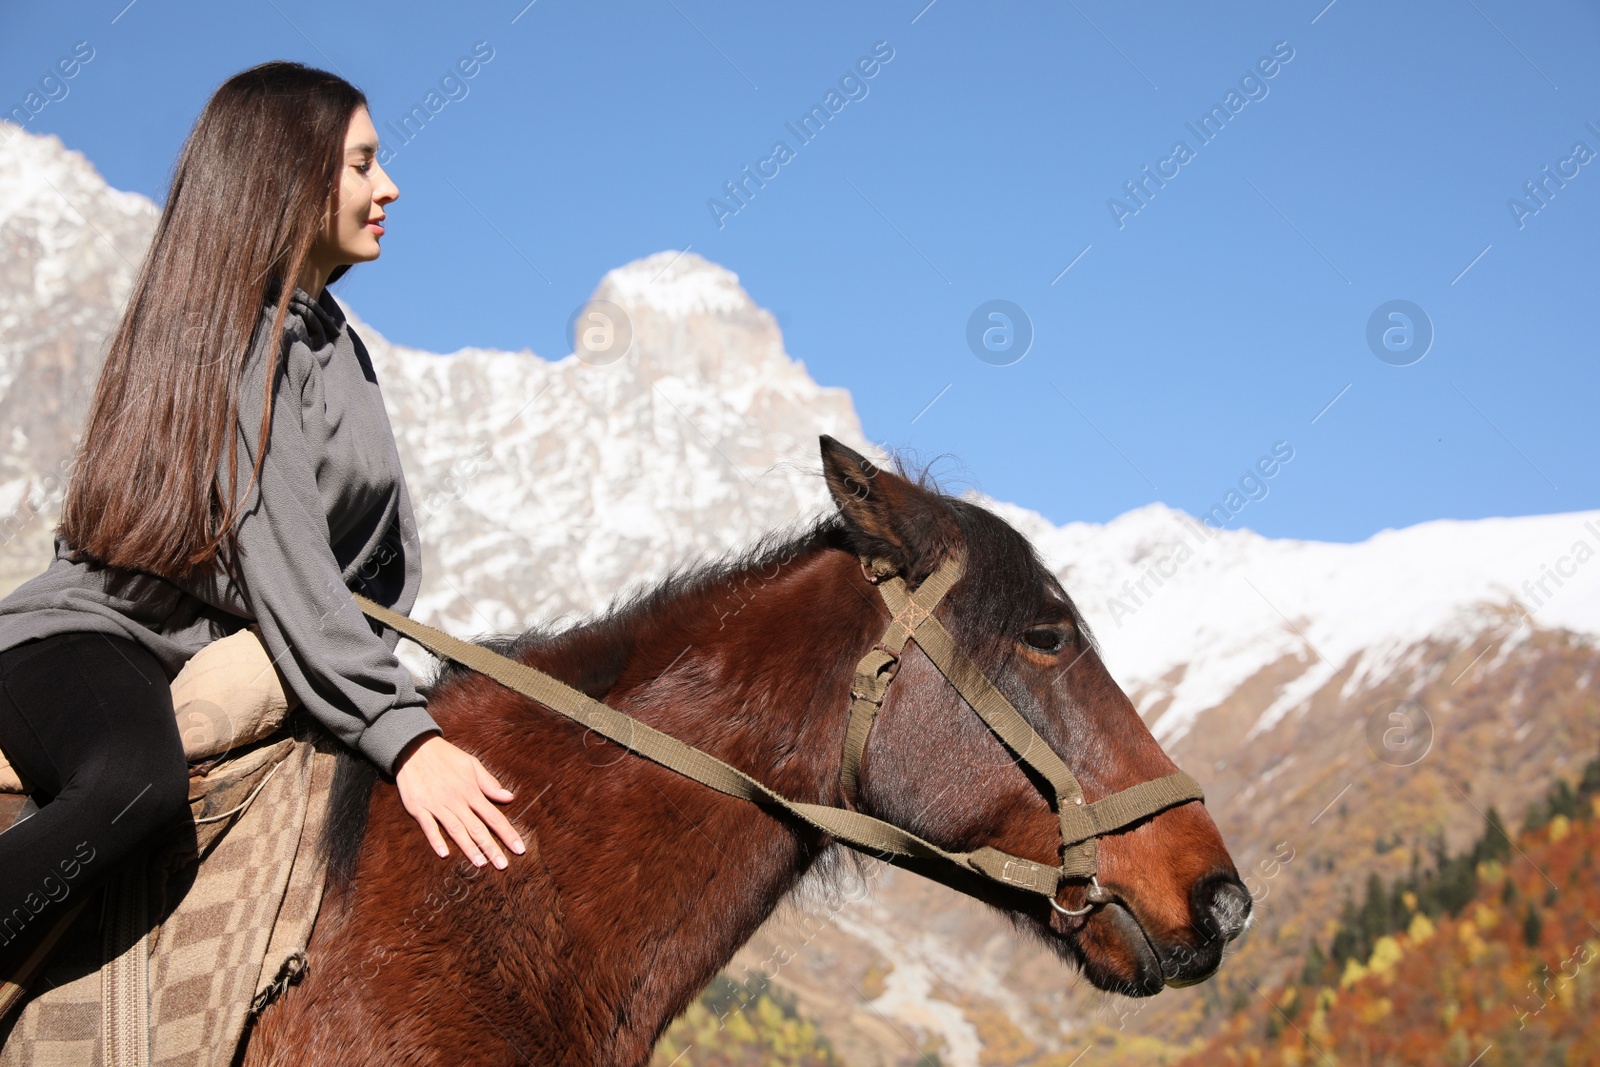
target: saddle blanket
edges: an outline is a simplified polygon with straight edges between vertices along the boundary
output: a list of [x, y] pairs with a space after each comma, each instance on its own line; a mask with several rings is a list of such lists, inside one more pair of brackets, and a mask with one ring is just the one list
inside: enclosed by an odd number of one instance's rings
[[265, 742], [204, 772], [191, 772], [190, 797], [194, 821], [118, 869], [99, 900], [91, 894], [40, 974], [29, 982], [21, 1004], [0, 1026], [0, 1067], [229, 1067], [256, 1002], [264, 1005], [305, 967], [305, 951], [322, 897], [326, 861], [319, 846], [336, 759], [335, 743], [319, 731], [313, 736]]

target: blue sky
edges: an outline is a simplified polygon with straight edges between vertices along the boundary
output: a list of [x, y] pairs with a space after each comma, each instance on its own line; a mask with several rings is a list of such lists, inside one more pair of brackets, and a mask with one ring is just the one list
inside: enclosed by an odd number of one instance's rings
[[[1428, 519], [1547, 513], [1599, 507], [1595, 306], [1600, 167], [1573, 146], [1600, 153], [1600, 13], [1573, 2], [1531, 8], [1500, 0], [1383, 4], [1354, 0], [1206, 5], [1109, 0], [1056, 3], [723, 4], [694, 0], [582, 5], [555, 0], [380, 7], [268, 0], [228, 4], [117, 2], [10, 6], [0, 16], [0, 95], [8, 112], [81, 40], [95, 55], [27, 125], [87, 154], [112, 184], [162, 200], [176, 153], [209, 93], [232, 73], [266, 59], [291, 58], [338, 71], [367, 91], [400, 190], [380, 262], [354, 270], [335, 290], [393, 340], [442, 352], [474, 344], [563, 356], [569, 319], [606, 270], [648, 253], [686, 247], [735, 271], [818, 381], [851, 389], [869, 437], [933, 461], [951, 487], [973, 486], [1061, 521], [1102, 521], [1156, 499], [1199, 515], [1220, 502], [1279, 441], [1294, 452], [1227, 523], [1274, 535], [1348, 541]], [[482, 41], [494, 54], [408, 144], [388, 129]], [[875, 49], [893, 57], [839, 91], [843, 106], [807, 144], [788, 130]], [[777, 171], [735, 214], [707, 205], [746, 166]], [[1008, 350], [1004, 320], [970, 319], [995, 299], [1022, 311]], [[793, 158], [764, 164], [782, 139]]]

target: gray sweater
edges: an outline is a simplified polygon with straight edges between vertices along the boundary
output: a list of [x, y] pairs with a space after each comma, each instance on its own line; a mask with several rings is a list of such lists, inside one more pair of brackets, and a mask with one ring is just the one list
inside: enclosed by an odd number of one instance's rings
[[[259, 484], [250, 489], [236, 532], [242, 589], [222, 575], [181, 584], [141, 572], [91, 567], [68, 558], [72, 548], [58, 534], [49, 568], [0, 601], [0, 651], [32, 639], [65, 632], [96, 631], [132, 638], [152, 653], [171, 679], [200, 647], [257, 621], [267, 651], [302, 705], [336, 736], [390, 773], [398, 755], [413, 738], [437, 729], [408, 670], [393, 655], [399, 634], [362, 616], [351, 595], [353, 589], [402, 613], [410, 613], [421, 582], [421, 551], [413, 510], [392, 432], [368, 352], [327, 290], [315, 301], [297, 287], [292, 295], [276, 378], [271, 427]], [[240, 382], [239, 487], [243, 492], [258, 452], [261, 408], [273, 305], [267, 303]]]

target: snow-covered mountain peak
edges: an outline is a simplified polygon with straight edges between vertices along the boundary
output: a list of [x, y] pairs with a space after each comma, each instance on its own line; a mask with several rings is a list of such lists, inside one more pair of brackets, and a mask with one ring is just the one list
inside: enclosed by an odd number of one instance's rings
[[[129, 217], [154, 221], [160, 209], [144, 196], [112, 189], [82, 153], [67, 148], [56, 135], [34, 135], [5, 120], [0, 120], [0, 228], [16, 220], [26, 222], [30, 227], [51, 228], [64, 225], [76, 230], [84, 229], [89, 208], [111, 209]], [[93, 205], [77, 203], [77, 197], [92, 198]]]
[[689, 251], [656, 253], [606, 273], [572, 325], [576, 359], [616, 374], [614, 387], [622, 392], [648, 388], [663, 380], [706, 382], [727, 395], [736, 407], [748, 411], [762, 393], [799, 398], [815, 396], [818, 387], [801, 364], [787, 354], [773, 314], [757, 305], [739, 284], [736, 274]]
[[631, 311], [649, 309], [673, 319], [683, 319], [696, 315], [728, 316], [753, 309], [755, 305], [740, 285], [736, 274], [691, 252], [664, 251], [637, 260], [607, 273], [596, 290], [595, 299], [608, 299]]
[[1185, 735], [1197, 719], [1262, 671], [1290, 656], [1304, 665], [1260, 716], [1268, 727], [1334, 679], [1356, 690], [1381, 678], [1424, 642], [1457, 642], [1516, 626], [1566, 630], [1589, 639], [1600, 637], [1600, 561], [1600, 512], [1467, 521], [1440, 520], [1380, 533], [1357, 545], [1267, 538], [1247, 529], [1220, 529], [1163, 504], [1145, 505], [1103, 524], [1071, 523], [1057, 527], [1034, 511], [973, 495], [1028, 536], [1086, 616], [1114, 675], [1145, 709], [1158, 709], [1156, 735], [1169, 744]]

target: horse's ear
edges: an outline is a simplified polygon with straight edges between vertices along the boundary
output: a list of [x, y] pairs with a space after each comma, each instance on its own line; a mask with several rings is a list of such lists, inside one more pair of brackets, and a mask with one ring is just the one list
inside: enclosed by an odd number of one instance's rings
[[820, 435], [820, 445], [825, 481], [859, 552], [886, 557], [906, 571], [913, 584], [932, 572], [958, 535], [951, 515], [935, 495], [894, 473], [879, 468], [862, 455], [828, 435]]

